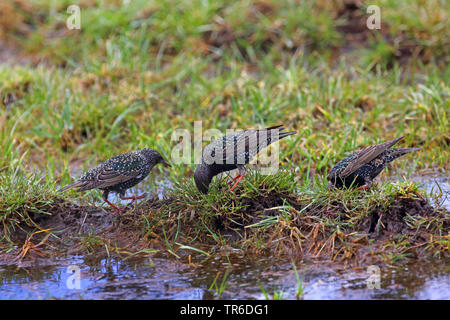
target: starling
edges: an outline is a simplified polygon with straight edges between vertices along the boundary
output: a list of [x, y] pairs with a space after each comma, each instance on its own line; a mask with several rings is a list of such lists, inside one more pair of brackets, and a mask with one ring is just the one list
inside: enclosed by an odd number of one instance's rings
[[122, 200], [133, 200], [129, 203], [132, 204], [135, 200], [144, 198], [145, 194], [138, 196], [125, 197], [126, 190], [134, 186], [147, 177], [150, 171], [156, 164], [160, 163], [171, 166], [162, 158], [159, 152], [149, 148], [145, 148], [138, 151], [121, 154], [114, 157], [89, 170], [85, 173], [75, 182], [60, 189], [59, 192], [74, 188], [78, 188], [78, 192], [94, 189], [99, 189], [103, 191], [102, 197], [105, 202], [115, 209], [115, 212], [124, 212], [126, 209], [120, 209], [108, 200], [108, 196], [110, 192], [118, 193]]
[[405, 137], [402, 137], [380, 144], [367, 147], [353, 153], [337, 163], [331, 170], [328, 178], [330, 187], [342, 188], [344, 186], [348, 188], [352, 186], [359, 187], [362, 189], [370, 188], [373, 179], [393, 160], [410, 152], [419, 150], [419, 148], [403, 148], [389, 149], [394, 145]]
[[202, 193], [206, 194], [213, 177], [220, 173], [236, 169], [239, 169], [239, 174], [232, 180], [236, 182], [230, 189], [231, 193], [246, 173], [245, 164], [248, 164], [256, 155], [260, 150], [277, 141], [285, 137], [296, 133], [295, 131], [289, 132], [280, 132], [285, 129], [280, 125], [258, 130], [254, 129], [245, 130], [226, 135], [212, 142], [203, 149], [201, 163], [197, 165], [194, 175], [194, 180], [197, 187]]

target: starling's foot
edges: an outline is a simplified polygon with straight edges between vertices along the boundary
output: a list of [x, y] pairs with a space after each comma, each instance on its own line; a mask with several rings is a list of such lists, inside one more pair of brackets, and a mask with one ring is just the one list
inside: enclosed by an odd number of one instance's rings
[[126, 206], [131, 206], [136, 200], [145, 198], [147, 195], [147, 193], [144, 193], [144, 194], [137, 196], [134, 195], [129, 197], [120, 196], [121, 199], [123, 200], [127, 200], [131, 199], [132, 201]]
[[118, 213], [118, 214], [126, 212], [126, 208], [119, 208], [104, 197], [104, 201], [110, 205], [113, 209], [114, 209], [116, 210], [111, 213], [113, 214]]
[[372, 181], [367, 179], [365, 182], [365, 185], [364, 185], [357, 189], [362, 190], [367, 190], [371, 188], [373, 184], [373, 182]]
[[235, 192], [231, 189], [228, 189], [224, 192], [231, 192], [237, 199], [237, 196]]
[[126, 208], [117, 208], [117, 207], [114, 209], [116, 210], [111, 213], [112, 215], [117, 214], [121, 214], [126, 212], [127, 211]]

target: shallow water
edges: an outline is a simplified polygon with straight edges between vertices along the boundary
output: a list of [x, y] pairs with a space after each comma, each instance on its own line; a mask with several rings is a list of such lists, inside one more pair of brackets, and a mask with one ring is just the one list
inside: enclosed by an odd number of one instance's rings
[[[296, 276], [291, 262], [284, 260], [274, 262], [272, 258], [267, 258], [250, 261], [236, 255], [227, 259], [216, 257], [203, 262], [201, 266], [191, 266], [169, 258], [157, 258], [128, 261], [107, 259], [95, 262], [79, 257], [61, 260], [54, 264], [30, 267], [17, 270], [15, 266], [0, 266], [0, 295], [1, 299], [177, 299], [199, 300], [204, 299], [265, 299], [261, 286], [270, 296], [275, 292], [283, 292], [282, 299], [295, 299], [297, 284]], [[296, 264], [305, 287], [303, 299], [450, 299], [450, 271], [443, 260], [438, 263], [424, 262], [417, 264], [409, 264], [396, 268], [382, 268], [378, 276], [367, 272], [367, 269], [350, 270], [339, 270], [325, 267], [320, 263]], [[230, 271], [225, 290], [220, 298], [215, 290], [209, 288], [220, 270], [219, 284], [227, 267]], [[67, 271], [70, 265], [79, 267], [80, 271], [79, 289], [69, 277], [74, 276]]]
[[423, 190], [425, 190], [429, 193], [434, 195], [438, 194], [442, 194], [438, 202], [445, 208], [450, 211], [450, 176], [439, 175], [433, 174], [435, 175], [419, 176], [414, 176], [409, 179], [419, 184]]

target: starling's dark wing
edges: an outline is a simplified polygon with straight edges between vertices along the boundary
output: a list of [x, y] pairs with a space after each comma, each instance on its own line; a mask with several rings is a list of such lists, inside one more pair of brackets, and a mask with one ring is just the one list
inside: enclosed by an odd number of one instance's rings
[[254, 157], [255, 151], [251, 146], [255, 146], [256, 136], [256, 130], [247, 130], [243, 131], [223, 137], [223, 141], [226, 141], [226, 143], [223, 147], [220, 154], [220, 161], [227, 164], [244, 164], [249, 162]]
[[118, 170], [107, 168], [103, 168], [102, 172], [97, 176], [97, 183], [96, 188], [104, 188], [122, 183], [131, 179], [139, 175], [139, 172], [123, 173], [116, 171]]
[[145, 165], [145, 159], [139, 154], [135, 152], [129, 152], [131, 153], [122, 154], [114, 157], [106, 161], [100, 165], [88, 171], [84, 176], [79, 179], [85, 183], [78, 189], [81, 191], [97, 188], [105, 188], [119, 184], [134, 178], [140, 175]]
[[214, 141], [204, 149], [203, 155], [210, 158], [210, 162], [230, 164], [245, 164], [251, 161], [261, 149], [265, 148], [270, 144], [296, 132], [281, 132], [284, 128], [280, 125], [259, 130], [253, 129], [246, 130], [227, 135]]
[[367, 147], [360, 150], [356, 152], [353, 158], [347, 165], [343, 171], [340, 174], [341, 177], [346, 177], [353, 173], [360, 168], [371, 161], [376, 158], [385, 151], [390, 148], [394, 145], [399, 141], [405, 137], [401, 137], [396, 139], [380, 144]]

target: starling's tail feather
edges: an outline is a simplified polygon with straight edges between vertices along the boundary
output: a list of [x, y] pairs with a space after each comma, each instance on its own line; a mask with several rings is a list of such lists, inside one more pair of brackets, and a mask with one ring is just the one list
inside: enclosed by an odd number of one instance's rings
[[271, 130], [277, 129], [281, 130], [279, 131], [284, 130], [283, 125], [275, 125], [277, 126], [273, 126], [263, 129], [264, 130], [270, 131]]
[[399, 142], [405, 138], [405, 136], [401, 136], [401, 137], [388, 141], [378, 145], [373, 146], [381, 151], [382, 149], [383, 151], [389, 149]]
[[406, 136], [402, 136], [400, 137], [388, 142], [389, 143], [393, 146], [394, 145], [398, 142], [404, 139], [405, 137]]
[[69, 189], [83, 186], [86, 183], [82, 181], [77, 181], [64, 187], [59, 189], [58, 192], [62, 192]]
[[273, 130], [274, 130], [278, 131], [279, 135], [278, 138], [281, 139], [287, 136], [297, 133], [296, 131], [286, 132], [281, 132], [285, 129], [283, 125], [275, 125], [277, 126], [272, 126], [264, 129], [260, 131], [265, 131], [269, 132]]
[[390, 162], [398, 158], [411, 152], [420, 150], [420, 148], [396, 148], [390, 150], [391, 152], [387, 155], [389, 160], [387, 161]]
[[255, 150], [256, 148], [256, 154], [262, 149], [275, 142], [280, 140], [285, 137], [296, 133], [296, 131], [286, 132], [281, 132], [285, 129], [282, 125], [278, 125], [274, 126], [268, 128], [257, 130], [256, 141], [254, 138], [246, 137], [246, 141], [245, 145], [246, 147], [251, 149], [252, 144]]
[[279, 139], [281, 139], [290, 135], [296, 134], [298, 132], [296, 131], [291, 131], [289, 132], [280, 132], [279, 137]]
[[394, 149], [396, 154], [399, 154], [399, 156], [404, 155], [411, 152], [420, 150], [420, 148], [396, 148]]
[[282, 131], [286, 129], [281, 125], [277, 125], [279, 126], [276, 126], [264, 129], [265, 133], [266, 131], [268, 135], [268, 137], [272, 137], [273, 132], [271, 131], [273, 130], [278, 133], [278, 137], [277, 138], [275, 135], [276, 139], [272, 139], [268, 144], [270, 144], [275, 141], [283, 139], [283, 138], [293, 134], [294, 134], [298, 133], [296, 131], [284, 132]]

